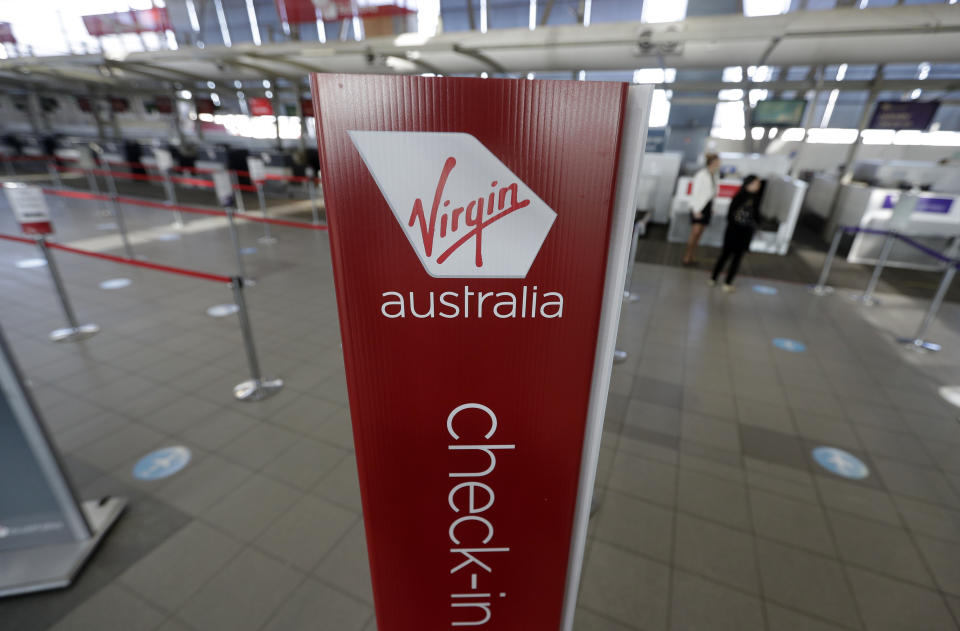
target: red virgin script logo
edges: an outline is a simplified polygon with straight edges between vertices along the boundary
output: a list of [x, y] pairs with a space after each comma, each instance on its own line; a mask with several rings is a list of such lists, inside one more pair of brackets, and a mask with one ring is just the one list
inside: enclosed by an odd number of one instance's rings
[[350, 136], [427, 272], [433, 277], [462, 278], [478, 277], [525, 278], [557, 214], [472, 135], [459, 133], [349, 131]]
[[[516, 211], [527, 207], [530, 203], [530, 199], [518, 200], [518, 183], [515, 182], [489, 193], [487, 199], [480, 197], [450, 211], [451, 201], [444, 198], [444, 190], [447, 180], [457, 163], [455, 157], [448, 157], [445, 162], [436, 187], [429, 219], [425, 217], [422, 199], [416, 198], [408, 223], [410, 227], [419, 226], [426, 256], [432, 256], [438, 214], [440, 227], [439, 237], [443, 239], [449, 233], [455, 235], [463, 234], [436, 258], [437, 264], [443, 264], [456, 250], [474, 240], [475, 244], [475, 266], [480, 269], [483, 265], [482, 246], [482, 233], [484, 228]], [[488, 219], [484, 220], [485, 200]], [[498, 183], [495, 179], [490, 187], [497, 187]], [[505, 205], [509, 194], [510, 204]], [[443, 200], [443, 211], [441, 211], [441, 200]], [[495, 199], [500, 200], [495, 207]]]

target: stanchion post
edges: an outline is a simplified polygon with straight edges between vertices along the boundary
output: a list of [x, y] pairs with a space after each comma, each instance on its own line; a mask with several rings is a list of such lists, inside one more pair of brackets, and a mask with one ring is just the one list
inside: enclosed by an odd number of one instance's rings
[[235, 211], [232, 205], [225, 205], [225, 212], [227, 217], [230, 236], [235, 252], [237, 267], [237, 271], [240, 278], [249, 280], [246, 273], [239, 241], [239, 237], [235, 222]]
[[311, 206], [313, 222], [314, 225], [319, 224], [319, 218], [314, 179], [315, 173], [311, 166], [306, 171], [308, 190]]
[[909, 345], [916, 350], [936, 352], [942, 349], [941, 345], [925, 340], [928, 330], [939, 310], [956, 273], [958, 264], [956, 260], [952, 260], [944, 274], [936, 293], [917, 331], [916, 335], [912, 338], [898, 338], [898, 342]]
[[875, 306], [877, 303], [873, 296], [877, 286], [884, 267], [889, 256], [895, 241], [895, 233], [889, 232], [885, 237], [883, 244], [868, 285], [863, 294], [859, 296], [855, 296], [855, 299], [866, 306]]
[[3, 160], [7, 174], [11, 176], [15, 176], [16, 174], [12, 164], [12, 160], [8, 158]]
[[238, 314], [244, 346], [251, 375], [251, 379], [245, 381], [234, 387], [234, 398], [243, 401], [259, 401], [274, 395], [283, 388], [283, 381], [279, 379], [264, 379], [261, 373], [244, 296], [244, 279], [238, 276], [231, 279], [231, 286], [233, 290], [235, 302], [238, 308]]
[[832, 265], [839, 247], [843, 232], [842, 227], [838, 227], [836, 230], [822, 268], [820, 276], [816, 285], [810, 290], [814, 295], [821, 296], [827, 295], [833, 292], [833, 288], [826, 285], [828, 280]]
[[68, 323], [69, 327], [55, 330], [48, 336], [53, 342], [78, 341], [91, 337], [100, 331], [100, 327], [95, 324], [79, 324], [69, 300], [55, 260], [46, 241], [45, 237], [39, 236], [36, 241], [47, 263], [56, 292]]
[[[262, 181], [255, 181], [254, 183], [257, 193], [259, 203], [263, 218], [268, 220], [268, 214], [263, 190]], [[259, 238], [258, 242], [265, 244], [271, 244], [276, 243], [276, 239], [271, 236], [269, 224], [267, 221], [263, 222], [264, 230], [264, 235]]]
[[[168, 206], [174, 207], [177, 202], [174, 186], [168, 172], [164, 171], [163, 174], [163, 184], [167, 198], [166, 202]], [[182, 214], [179, 210], [175, 209], [173, 211], [175, 216], [174, 225], [175, 228], [180, 229], [184, 228], [184, 223]]]
[[243, 195], [243, 191], [239, 189], [239, 180], [235, 171], [229, 171], [232, 187], [235, 192], [235, 201], [237, 210], [242, 213], [246, 212]]
[[46, 163], [47, 169], [52, 181], [55, 188], [62, 188], [63, 186], [61, 178], [58, 170], [55, 163], [48, 161]]
[[114, 192], [110, 195], [112, 204], [114, 215], [117, 226], [127, 258], [134, 259], [135, 255], [131, 244], [129, 240], [125, 224], [125, 220], [121, 206], [118, 200], [118, 195]]

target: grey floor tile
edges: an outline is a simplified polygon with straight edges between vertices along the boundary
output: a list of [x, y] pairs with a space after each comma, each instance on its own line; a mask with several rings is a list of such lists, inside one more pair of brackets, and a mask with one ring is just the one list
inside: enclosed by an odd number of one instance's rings
[[803, 470], [807, 468], [808, 461], [802, 441], [796, 436], [789, 433], [772, 430], [768, 428], [749, 425], [740, 425], [740, 438], [742, 453], [747, 457], [777, 465]]
[[692, 441], [716, 448], [738, 453], [740, 452], [740, 446], [738, 428], [736, 423], [693, 412], [684, 411], [681, 420], [681, 438], [685, 441]]
[[661, 507], [614, 491], [608, 491], [602, 495], [600, 510], [592, 517], [596, 527], [593, 535], [601, 540], [635, 551], [664, 562], [670, 563], [673, 540], [673, 511]]
[[765, 631], [763, 608], [759, 598], [741, 593], [694, 575], [676, 570], [673, 575], [672, 607], [670, 625], [670, 631], [700, 631], [706, 629], [714, 631]]
[[759, 583], [753, 537], [748, 533], [694, 517], [680, 513], [677, 517], [674, 562], [676, 566], [725, 584], [753, 593], [759, 593]]
[[884, 491], [869, 488], [862, 484], [856, 484], [849, 481], [823, 475], [816, 475], [815, 479], [824, 505], [837, 510], [852, 513], [867, 518], [883, 522], [893, 526], [900, 526], [901, 522], [896, 507], [891, 496]]
[[372, 608], [363, 603], [312, 579], [308, 578], [295, 590], [287, 601], [276, 611], [267, 624], [263, 627], [263, 631], [362, 631], [373, 615]]
[[109, 585], [78, 607], [52, 627], [52, 631], [86, 631], [90, 630], [105, 631], [152, 631], [158, 628], [165, 618], [165, 614], [144, 600], [123, 587]]
[[625, 426], [630, 426], [667, 435], [680, 436], [680, 407], [670, 407], [638, 400], [630, 399], [624, 421]]
[[678, 509], [738, 528], [746, 529], [750, 527], [750, 518], [745, 484], [731, 482], [681, 468], [678, 477]]
[[850, 629], [863, 629], [860, 625], [853, 627], [842, 627], [821, 619], [811, 617], [775, 604], [768, 601], [765, 605], [767, 623], [769, 631], [844, 631]]
[[607, 485], [612, 489], [666, 506], [672, 506], [675, 502], [677, 468], [673, 465], [666, 464], [652, 459], [621, 452], [615, 455]]
[[746, 397], [737, 396], [736, 401], [738, 413], [738, 421], [743, 424], [751, 425], [789, 434], [795, 433], [791, 412], [786, 405], [779, 405]]
[[257, 423], [254, 427], [230, 441], [219, 450], [219, 454], [229, 460], [253, 470], [260, 470], [302, 438], [297, 434], [266, 423]]
[[845, 562], [867, 568], [889, 576], [932, 587], [934, 583], [910, 535], [903, 529], [860, 518], [849, 514], [830, 511], [829, 516], [839, 555]]
[[351, 595], [368, 604], [373, 604], [371, 580], [363, 522], [359, 519], [328, 553], [314, 571], [314, 575], [332, 585], [336, 585]]
[[256, 546], [304, 571], [312, 571], [358, 519], [358, 514], [318, 498], [305, 496], [286, 512], [276, 519], [255, 541]]
[[761, 539], [756, 543], [764, 595], [770, 601], [854, 628], [859, 625], [859, 616], [840, 563], [806, 551]]
[[951, 485], [946, 476], [936, 469], [918, 467], [890, 459], [877, 457], [872, 460], [881, 478], [888, 489], [895, 494], [942, 505], [947, 507], [960, 509], [960, 495]]
[[302, 490], [306, 491], [316, 486], [325, 475], [336, 467], [350, 453], [343, 449], [305, 437], [301, 437], [261, 470], [266, 475]]
[[960, 542], [960, 511], [953, 510], [937, 505], [902, 497], [895, 497], [894, 500], [908, 528], [915, 534], [920, 534], [951, 541]]
[[735, 420], [737, 416], [736, 404], [733, 396], [715, 391], [687, 388], [683, 391], [683, 411], [703, 414], [726, 420]]
[[960, 596], [960, 544], [935, 539], [923, 536], [914, 538], [933, 574], [937, 585], [941, 590], [955, 596]]
[[222, 408], [196, 421], [187, 428], [180, 431], [177, 435], [210, 451], [216, 451], [256, 425], [257, 421], [250, 417], [227, 408]]
[[923, 466], [933, 466], [934, 462], [919, 439], [910, 434], [871, 427], [860, 427], [857, 431], [864, 449], [871, 454], [885, 457]]
[[762, 491], [750, 490], [750, 504], [752, 512], [754, 529], [757, 535], [830, 556], [835, 556], [834, 546], [825, 515], [819, 506], [783, 497]]
[[160, 498], [185, 512], [195, 515], [201, 514], [243, 483], [252, 474], [250, 470], [231, 463], [214, 454], [208, 454], [197, 458], [185, 469], [163, 486], [157, 493]]
[[584, 568], [580, 599], [582, 605], [632, 627], [655, 630], [666, 628], [670, 572], [668, 566], [629, 553], [600, 542], [596, 542], [591, 545]]
[[639, 376], [634, 379], [630, 398], [671, 408], [679, 408], [681, 404], [683, 395], [683, 389], [680, 385], [651, 377]]
[[168, 539], [120, 576], [120, 582], [163, 609], [169, 611], [175, 611], [240, 550], [240, 544], [203, 523], [194, 521]]
[[629, 627], [582, 607], [578, 607], [575, 614], [573, 626], [573, 631], [631, 631], [634, 627]]
[[101, 437], [75, 450], [76, 455], [100, 469], [109, 470], [114, 468], [126, 461], [147, 454], [166, 440], [164, 435], [147, 428], [132, 424], [129, 424], [117, 431]]
[[794, 410], [795, 425], [799, 435], [815, 443], [848, 449], [856, 449], [862, 447], [852, 423], [847, 422], [841, 418], [815, 414]]
[[197, 630], [228, 629], [235, 631], [258, 631], [276, 610], [304, 580], [303, 575], [279, 562], [253, 549], [246, 548], [192, 596], [178, 612], [178, 616]]
[[207, 417], [217, 412], [220, 408], [216, 405], [203, 399], [182, 393], [178, 399], [140, 418], [141, 423], [163, 433], [174, 434], [190, 428]]
[[301, 499], [303, 494], [290, 487], [259, 474], [253, 474], [238, 487], [203, 513], [203, 519], [240, 540], [247, 542], [253, 541], [272, 523]]
[[868, 631], [953, 631], [958, 628], [942, 597], [934, 591], [884, 577], [867, 571], [851, 568], [848, 572], [858, 606], [863, 616]]

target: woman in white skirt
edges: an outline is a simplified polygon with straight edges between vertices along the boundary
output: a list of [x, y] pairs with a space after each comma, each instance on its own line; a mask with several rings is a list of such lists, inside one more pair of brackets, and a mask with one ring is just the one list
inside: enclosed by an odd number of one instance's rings
[[690, 265], [695, 263], [696, 249], [704, 231], [712, 218], [712, 203], [717, 191], [717, 184], [716, 175], [720, 166], [720, 160], [718, 154], [708, 152], [705, 156], [706, 166], [698, 171], [693, 177], [691, 196], [691, 230], [683, 260], [683, 265]]

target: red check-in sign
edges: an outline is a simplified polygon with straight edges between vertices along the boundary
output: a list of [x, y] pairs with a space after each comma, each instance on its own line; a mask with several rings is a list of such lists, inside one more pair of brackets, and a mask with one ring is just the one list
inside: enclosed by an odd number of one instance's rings
[[621, 296], [649, 91], [626, 84], [445, 78], [315, 75], [313, 87], [324, 190], [378, 624], [380, 631], [433, 631], [468, 628], [503, 631], [555, 631], [571, 624]]

